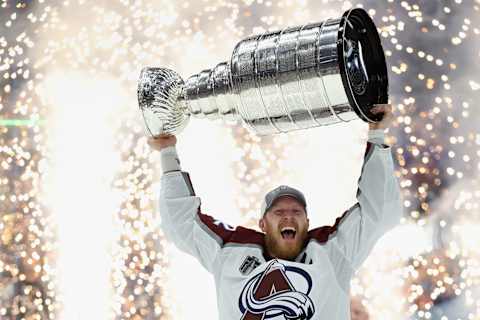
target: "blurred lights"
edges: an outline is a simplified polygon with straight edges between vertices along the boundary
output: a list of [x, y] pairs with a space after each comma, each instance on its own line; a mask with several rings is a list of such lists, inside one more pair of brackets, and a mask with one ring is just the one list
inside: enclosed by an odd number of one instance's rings
[[[155, 156], [145, 145], [145, 138], [134, 100], [124, 93], [134, 88], [139, 69], [146, 65], [180, 65], [183, 71], [192, 73], [228, 57], [235, 42], [256, 30], [277, 29], [311, 20], [321, 21], [313, 1], [283, 1], [203, 2], [135, 1], [123, 0], [112, 6], [88, 0], [64, 1], [56, 5], [41, 0], [36, 3], [0, 1], [2, 9], [2, 27], [13, 37], [0, 36], [0, 111], [0, 147], [1, 195], [0, 242], [5, 250], [0, 253], [0, 316], [61, 319], [62, 309], [75, 319], [80, 303], [89, 305], [89, 317], [124, 319], [171, 318], [172, 298], [164, 284], [169, 260], [164, 253], [165, 241], [156, 227], [153, 203], [156, 197], [155, 181], [158, 173]], [[393, 133], [406, 214], [419, 230], [426, 230], [428, 218], [436, 213], [433, 199], [441, 198], [444, 186], [460, 182], [475, 180], [478, 169], [480, 136], [470, 124], [479, 115], [469, 106], [478, 101], [472, 98], [480, 88], [477, 78], [470, 78], [476, 65], [468, 66], [452, 52], [471, 51], [472, 43], [479, 43], [479, 4], [474, 1], [456, 1], [440, 8], [432, 18], [425, 4], [389, 0], [381, 7], [370, 8], [369, 1], [361, 1], [378, 24], [391, 72], [396, 121]], [[462, 221], [441, 220], [440, 228], [453, 231], [457, 238], [441, 251], [430, 250], [424, 241], [410, 261], [397, 259], [406, 247], [387, 255], [377, 250], [355, 280], [351, 291], [361, 296], [373, 319], [395, 319], [405, 309], [421, 318], [433, 318], [432, 310], [440, 297], [466, 294], [468, 305], [475, 305], [469, 319], [480, 318], [480, 305], [472, 287], [480, 284], [480, 254], [478, 250], [478, 186], [463, 188], [471, 193], [458, 193], [454, 206], [447, 207]], [[237, 125], [228, 132], [237, 140], [232, 166], [238, 180], [236, 204], [247, 225], [255, 225], [259, 205], [258, 196], [286, 175], [285, 163], [292, 153], [301, 153], [287, 135], [259, 139]], [[98, 286], [93, 290], [60, 274], [69, 268], [97, 280]], [[324, 0], [322, 13], [329, 17], [357, 3]], [[78, 257], [85, 265], [62, 261], [62, 254], [80, 244], [91, 249]], [[432, 45], [408, 40], [418, 31], [418, 39], [432, 39]], [[84, 194], [94, 205], [78, 202], [78, 194]], [[98, 180], [87, 180], [82, 169], [96, 175]], [[435, 44], [439, 33], [445, 40], [442, 47]], [[79, 242], [86, 229], [95, 233]], [[459, 26], [448, 22], [454, 14]], [[68, 284], [81, 290], [68, 292]], [[421, 283], [430, 283], [430, 289], [425, 289]], [[44, 209], [45, 201], [53, 214]], [[301, 154], [305, 159], [317, 155]], [[375, 292], [381, 286], [385, 291]]]

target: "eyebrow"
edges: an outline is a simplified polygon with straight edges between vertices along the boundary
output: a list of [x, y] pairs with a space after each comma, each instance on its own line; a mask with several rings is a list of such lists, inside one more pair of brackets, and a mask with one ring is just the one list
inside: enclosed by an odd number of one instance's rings
[[[289, 210], [291, 209], [286, 209], [276, 208], [278, 209], [273, 208], [272, 211], [284, 211]], [[302, 211], [302, 209], [300, 208], [294, 208], [290, 210], [294, 211]]]

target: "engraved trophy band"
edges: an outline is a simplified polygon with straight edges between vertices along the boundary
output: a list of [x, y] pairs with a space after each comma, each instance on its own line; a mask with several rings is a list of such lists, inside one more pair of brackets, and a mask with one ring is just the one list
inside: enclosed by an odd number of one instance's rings
[[176, 134], [185, 128], [191, 116], [213, 119], [221, 118], [228, 121], [242, 120], [251, 129], [259, 135], [265, 135], [350, 121], [359, 118], [367, 122], [379, 122], [382, 116], [374, 114], [370, 111], [374, 105], [388, 102], [388, 78], [385, 57], [377, 30], [371, 18], [364, 9], [356, 8], [345, 12], [342, 17], [249, 37], [239, 42], [235, 47], [230, 61], [220, 63], [212, 69], [203, 70], [184, 81], [175, 71], [163, 68], [144, 68], [141, 73], [138, 86], [138, 100], [148, 132], [154, 137], [164, 134]]

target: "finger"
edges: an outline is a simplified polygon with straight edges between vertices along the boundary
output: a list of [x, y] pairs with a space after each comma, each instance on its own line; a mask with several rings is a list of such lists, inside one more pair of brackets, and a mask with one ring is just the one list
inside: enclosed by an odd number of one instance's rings
[[374, 105], [374, 107], [370, 110], [375, 114], [381, 113], [385, 114], [389, 114], [392, 113], [392, 106], [387, 104], [383, 105]]
[[385, 113], [384, 109], [380, 107], [375, 107], [370, 110], [373, 114], [381, 114]]
[[152, 147], [153, 146], [155, 145], [155, 138], [150, 138], [147, 140], [147, 144]]
[[378, 107], [379, 105], [382, 109], [383, 110], [387, 112], [391, 112], [393, 110], [393, 106], [390, 104], [379, 104]]
[[165, 139], [158, 138], [152, 137], [148, 139], [147, 142], [150, 146], [159, 145], [157, 144], [162, 144]]
[[163, 139], [167, 139], [172, 136], [168, 135], [169, 134], [162, 134], [154, 137], [152, 138], [156, 140]]

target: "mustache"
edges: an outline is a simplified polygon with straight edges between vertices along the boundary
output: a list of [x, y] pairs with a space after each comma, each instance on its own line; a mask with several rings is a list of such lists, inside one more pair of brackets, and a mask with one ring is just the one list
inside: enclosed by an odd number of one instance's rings
[[295, 229], [295, 230], [299, 231], [299, 227], [297, 222], [296, 221], [293, 221], [289, 222], [283, 222], [285, 223], [280, 222], [278, 228], [280, 230], [285, 227], [294, 227]]

